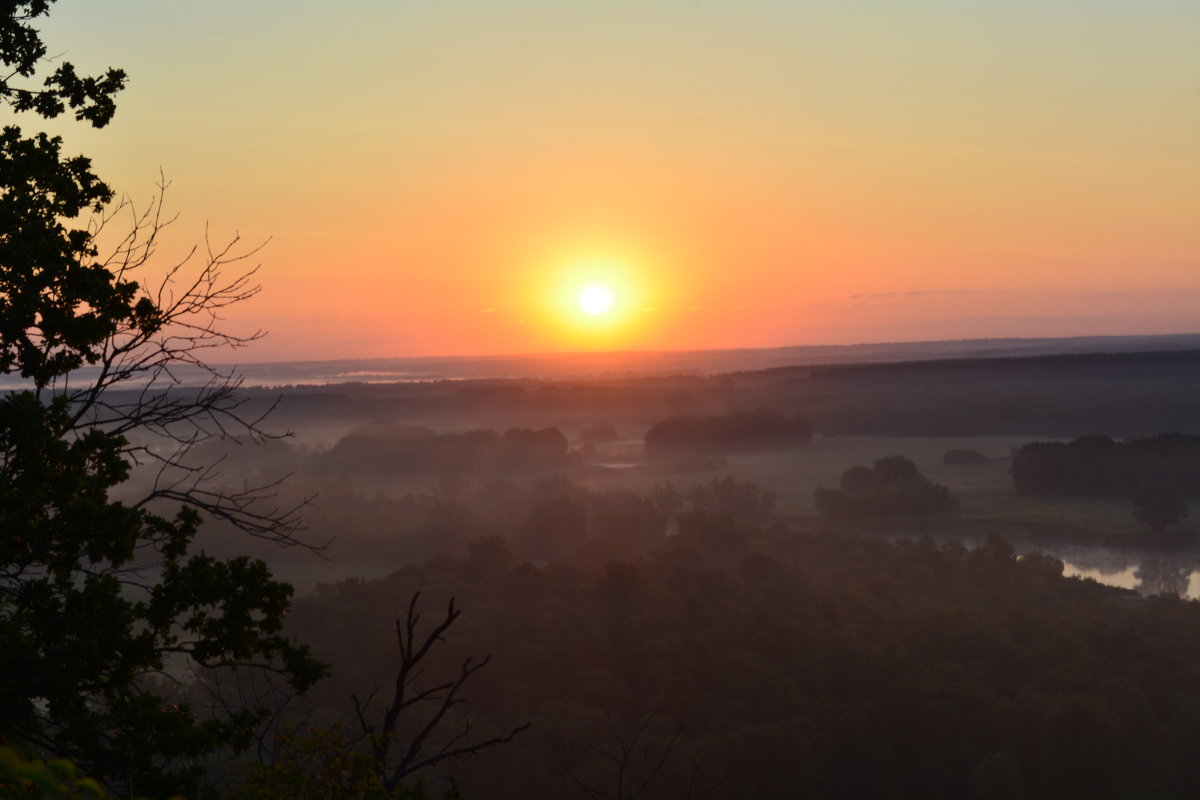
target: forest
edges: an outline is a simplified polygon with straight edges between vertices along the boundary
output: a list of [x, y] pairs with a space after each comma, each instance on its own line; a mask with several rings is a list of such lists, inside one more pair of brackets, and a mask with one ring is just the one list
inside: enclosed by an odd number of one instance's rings
[[[197, 797], [392, 796], [673, 798], [678, 797], [1190, 797], [1200, 785], [1188, 754], [1200, 736], [1200, 685], [1194, 678], [1200, 607], [1174, 594], [1145, 594], [1066, 576], [1062, 561], [1026, 543], [1019, 551], [999, 535], [963, 542], [946, 532], [990, 524], [971, 493], [970, 476], [983, 469], [1002, 476], [997, 493], [1022, 497], [1018, 459], [1044, 445], [1029, 441], [1002, 450], [983, 437], [909, 439], [831, 436], [814, 421], [810, 435], [792, 438], [795, 414], [747, 412], [685, 414], [669, 407], [677, 387], [665, 380], [648, 412], [611, 414], [612, 403], [538, 411], [543, 427], [499, 427], [533, 418], [477, 409], [456, 427], [450, 412], [379, 414], [372, 422], [330, 414], [286, 440], [213, 439], [194, 450], [233, 486], [291, 473], [278, 490], [285, 505], [305, 502], [299, 550], [247, 537], [235, 524], [209, 517], [196, 533], [195, 545], [219, 557], [252, 553], [284, 576], [315, 546], [314, 578], [293, 597], [284, 628], [328, 673], [301, 693], [276, 676], [200, 675], [178, 684], [146, 683], [199, 715], [249, 705], [265, 710], [246, 748], [219, 747], [181, 761], [152, 757], [141, 769], [190, 765], [162, 786]], [[407, 705], [394, 722], [395, 740], [435, 759], [388, 788], [373, 749], [404, 660], [398, 629], [420, 642], [448, 619], [453, 617], [419, 665], [409, 693], [437, 701], [469, 671], [444, 716], [435, 701]], [[769, 445], [724, 438], [748, 419], [765, 420], [778, 436]], [[656, 452], [647, 441], [665, 420], [696, 443]], [[1157, 449], [1126, 439], [1140, 466], [1176, 463], [1177, 448]], [[1146, 566], [1144, 586], [1187, 584], [1185, 566], [1154, 580]], [[79, 757], [82, 768], [122, 790], [100, 764]], [[442, 750], [490, 743], [459, 758], [436, 758]], [[748, 392], [738, 399], [761, 409], [768, 398]], [[886, 455], [897, 441], [921, 457]], [[1150, 439], [1187, 448], [1190, 436]], [[1126, 541], [1149, 541], [1134, 525]], [[849, 447], [838, 462], [826, 448]], [[761, 469], [772, 489], [750, 479]]]
[[1188, 797], [1198, 788], [1191, 753], [1200, 734], [1200, 685], [1194, 680], [1200, 611], [1194, 603], [1163, 596], [1143, 600], [1122, 591], [1062, 578], [1062, 564], [1049, 557], [1017, 557], [1001, 539], [972, 550], [925, 540], [893, 544], [834, 533], [796, 535], [729, 514], [696, 521], [667, 542], [640, 556], [598, 563], [521, 563], [497, 539], [476, 539], [461, 557], [441, 556], [374, 582], [348, 581], [325, 587], [297, 605], [292, 624], [323, 654], [355, 652], [354, 666], [319, 686], [311, 699], [331, 715], [367, 683], [385, 681], [396, 659], [376, 608], [401, 608], [417, 589], [432, 608], [452, 595], [464, 610], [461, 628], [447, 634], [442, 670], [449, 671], [468, 654], [496, 656], [472, 692], [467, 712], [492, 731], [532, 720], [535, 726], [505, 747], [465, 762], [455, 774], [466, 797], [737, 797]]

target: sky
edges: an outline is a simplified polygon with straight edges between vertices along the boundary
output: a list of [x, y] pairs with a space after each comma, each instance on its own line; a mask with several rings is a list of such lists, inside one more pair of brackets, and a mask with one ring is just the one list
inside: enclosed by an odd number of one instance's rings
[[[59, 0], [42, 26], [50, 51], [88, 72], [119, 65], [131, 75], [114, 122], [101, 132], [61, 125], [68, 151], [85, 152], [112, 186], [144, 206], [162, 173], [171, 181], [165, 204], [177, 217], [158, 252], [164, 266], [206, 236], [258, 246], [263, 292], [227, 314], [230, 329], [270, 333], [238, 356], [243, 361], [618, 350], [670, 350], [1025, 336], [1200, 332], [1200, 4], [1192, 0], [434, 0], [205, 0]], [[597, 285], [610, 293], [611, 309], [595, 316], [579, 308], [579, 293]]]

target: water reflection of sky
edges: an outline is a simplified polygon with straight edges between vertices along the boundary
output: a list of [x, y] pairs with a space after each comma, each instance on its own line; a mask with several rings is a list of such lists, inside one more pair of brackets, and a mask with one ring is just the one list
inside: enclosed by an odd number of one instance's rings
[[1099, 569], [1092, 569], [1082, 568], [1068, 562], [1064, 562], [1064, 575], [1068, 577], [1089, 578], [1103, 584], [1129, 589], [1136, 589], [1139, 583], [1136, 566], [1113, 572], [1106, 572]]
[[1092, 579], [1100, 583], [1135, 590], [1144, 595], [1173, 594], [1192, 599], [1200, 598], [1200, 556], [1194, 549], [1140, 550], [1094, 546], [1074, 546], [1060, 553], [1049, 547], [1038, 548], [1064, 561], [1064, 575]]
[[[1200, 545], [1158, 549], [1075, 544], [1041, 541], [1030, 538], [1015, 538], [1010, 540], [1019, 555], [1041, 552], [1061, 560], [1064, 565], [1064, 576], [1091, 579], [1103, 584], [1136, 591], [1144, 595], [1167, 593], [1200, 600]], [[984, 544], [985, 538], [977, 535], [942, 538], [942, 542], [953, 540], [969, 548]]]
[[[1145, 551], [1097, 546], [1070, 545], [1059, 548], [1026, 546], [1016, 546], [1018, 554], [1040, 551], [1064, 561], [1064, 576], [1095, 580], [1102, 584], [1137, 591], [1144, 595], [1172, 593], [1192, 599], [1200, 599], [1200, 553], [1190, 549], [1166, 551]], [[312, 592], [318, 583], [331, 583], [350, 577], [372, 580], [382, 577], [399, 568], [406, 562], [299, 562], [286, 561], [271, 565], [276, 576], [293, 583], [299, 595]], [[962, 544], [970, 548], [983, 542], [963, 540]]]

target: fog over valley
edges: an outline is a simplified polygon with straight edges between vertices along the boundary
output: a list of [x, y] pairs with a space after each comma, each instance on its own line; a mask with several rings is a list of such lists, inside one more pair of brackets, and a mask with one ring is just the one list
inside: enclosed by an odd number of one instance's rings
[[0, 800], [1196, 800], [1200, 791], [1200, 205], [1199, 2], [1036, 2], [492, 0], [314, 3], [13, 0], [0, 11]]

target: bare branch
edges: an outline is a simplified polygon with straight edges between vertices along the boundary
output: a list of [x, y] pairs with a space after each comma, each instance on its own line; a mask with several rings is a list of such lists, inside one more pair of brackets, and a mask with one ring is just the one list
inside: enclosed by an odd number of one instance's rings
[[[418, 590], [411, 599], [404, 619], [394, 621], [400, 661], [391, 696], [378, 727], [367, 720], [374, 691], [364, 703], [354, 696], [355, 713], [363, 732], [371, 741], [372, 752], [380, 779], [389, 790], [395, 789], [409, 775], [442, 762], [471, 755], [491, 747], [506, 743], [531, 726], [528, 722], [503, 734], [476, 741], [470, 740], [475, 722], [468, 717], [457, 732], [438, 744], [434, 743], [436, 730], [444, 726], [449, 711], [466, 702], [459, 694], [470, 678], [490, 663], [490, 654], [478, 662], [469, 657], [463, 661], [455, 678], [422, 688], [416, 686], [421, 666], [433, 647], [460, 616], [453, 599], [449, 600], [445, 616], [424, 637], [417, 634], [421, 616], [416, 608], [421, 594]], [[401, 755], [393, 760], [391, 753], [401, 715], [417, 705], [434, 704], [432, 708], [404, 747]]]
[[[169, 183], [161, 174], [155, 195], [144, 208], [125, 197], [94, 215], [76, 254], [81, 263], [91, 263], [108, 271], [114, 282], [130, 285], [147, 311], [113, 320], [113, 329], [85, 369], [69, 372], [51, 381], [45, 390], [70, 400], [71, 413], [67, 430], [57, 432], [69, 438], [95, 428], [120, 437], [135, 433], [144, 438], [128, 444], [123, 453], [133, 464], [158, 463], [152, 489], [136, 503], [140, 508], [159, 500], [188, 505], [257, 537], [273, 540], [286, 547], [301, 546], [320, 552], [327, 545], [302, 542], [298, 513], [312, 498], [287, 506], [273, 504], [280, 480], [234, 488], [217, 485], [215, 467], [189, 457], [194, 447], [212, 439], [243, 439], [259, 443], [292, 435], [268, 431], [264, 423], [279, 402], [252, 404], [235, 369], [211, 365], [206, 357], [217, 350], [231, 351], [248, 345], [265, 335], [259, 330], [239, 335], [224, 325], [225, 310], [259, 294], [258, 265], [251, 263], [267, 242], [246, 247], [237, 233], [225, 242], [215, 243], [206, 225], [204, 240], [154, 278], [145, 275], [155, 263], [164, 231], [176, 221], [164, 211]], [[47, 356], [63, 345], [44, 335], [34, 334]], [[180, 371], [185, 368], [205, 377], [199, 385]]]
[[670, 737], [663, 743], [648, 736], [651, 725], [664, 714], [658, 706], [641, 716], [624, 732], [619, 722], [607, 708], [604, 712], [604, 741], [597, 743], [593, 739], [590, 731], [585, 728], [582, 735], [588, 747], [599, 759], [607, 776], [603, 784], [586, 781], [574, 761], [572, 748], [564, 742], [551, 741], [551, 746], [574, 784], [585, 794], [594, 800], [609, 798], [613, 800], [639, 800], [671, 759], [683, 730], [683, 723], [677, 723]]

